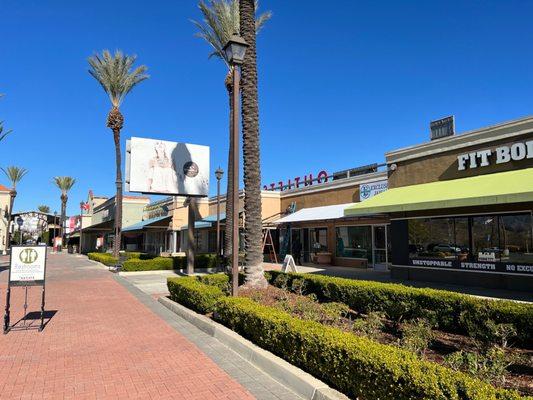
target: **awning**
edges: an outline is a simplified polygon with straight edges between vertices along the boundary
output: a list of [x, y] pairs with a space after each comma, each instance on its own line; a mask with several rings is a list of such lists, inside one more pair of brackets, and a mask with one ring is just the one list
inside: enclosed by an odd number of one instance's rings
[[401, 187], [390, 189], [362, 202], [349, 205], [344, 212], [344, 216], [356, 216], [372, 214], [400, 212], [489, 205], [529, 202], [533, 202], [533, 168], [525, 169], [477, 176], [473, 177]]
[[[213, 214], [199, 220], [195, 221], [195, 226], [194, 224], [195, 229], [202, 228], [208, 228], [216, 224], [217, 218], [217, 214]], [[225, 222], [226, 217], [225, 213], [221, 212], [220, 215], [220, 223]], [[180, 229], [180, 230], [184, 230], [188, 229], [188, 225], [182, 225]], [[241, 209], [240, 213], [244, 212]]]
[[280, 219], [273, 221], [274, 224], [278, 224], [296, 222], [301, 222], [321, 220], [339, 219], [344, 217], [344, 212], [345, 208], [353, 203], [347, 203], [344, 204], [307, 208], [302, 209]]
[[122, 232], [142, 231], [148, 228], [159, 228], [164, 229], [168, 228], [168, 225], [172, 217], [170, 216], [162, 216], [145, 220], [129, 226], [122, 229]]
[[114, 220], [110, 220], [102, 222], [89, 226], [83, 228], [82, 231], [85, 232], [96, 232], [113, 231], [114, 227]]

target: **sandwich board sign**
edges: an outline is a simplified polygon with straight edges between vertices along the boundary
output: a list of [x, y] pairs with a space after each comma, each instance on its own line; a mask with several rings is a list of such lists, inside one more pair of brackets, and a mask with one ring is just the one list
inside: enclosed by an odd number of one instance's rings
[[45, 283], [46, 261], [47, 246], [11, 246], [10, 268], [5, 311], [4, 320], [4, 334], [8, 332], [11, 328], [10, 323], [10, 296], [12, 287], [24, 287], [26, 291], [24, 309], [26, 315], [27, 303], [27, 291], [29, 286], [42, 286], [41, 319], [40, 332], [44, 326]]
[[297, 269], [295, 262], [292, 256], [293, 255], [286, 255], [284, 260], [283, 263], [281, 271], [284, 272], [298, 272]]

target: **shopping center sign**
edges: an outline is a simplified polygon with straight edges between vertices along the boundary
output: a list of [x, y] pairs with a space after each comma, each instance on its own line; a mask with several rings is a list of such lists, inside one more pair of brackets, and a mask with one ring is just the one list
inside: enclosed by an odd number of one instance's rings
[[533, 140], [514, 143], [509, 146], [506, 145], [498, 147], [493, 150], [487, 149], [462, 154], [457, 157], [458, 161], [458, 170], [461, 171], [481, 167], [485, 167], [494, 164], [504, 164], [513, 161], [519, 161], [533, 158]]

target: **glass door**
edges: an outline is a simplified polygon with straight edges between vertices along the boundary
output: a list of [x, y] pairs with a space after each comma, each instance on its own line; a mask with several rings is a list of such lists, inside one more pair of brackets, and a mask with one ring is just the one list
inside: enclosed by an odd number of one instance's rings
[[377, 225], [373, 227], [372, 231], [373, 251], [373, 267], [377, 270], [387, 270], [389, 265], [389, 244], [388, 225]]

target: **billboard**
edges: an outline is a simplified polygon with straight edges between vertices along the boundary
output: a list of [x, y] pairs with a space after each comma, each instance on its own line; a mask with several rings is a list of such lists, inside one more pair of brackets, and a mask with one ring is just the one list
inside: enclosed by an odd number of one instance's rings
[[209, 146], [132, 137], [127, 143], [126, 156], [126, 191], [149, 194], [158, 194], [208, 197], [209, 185]]

